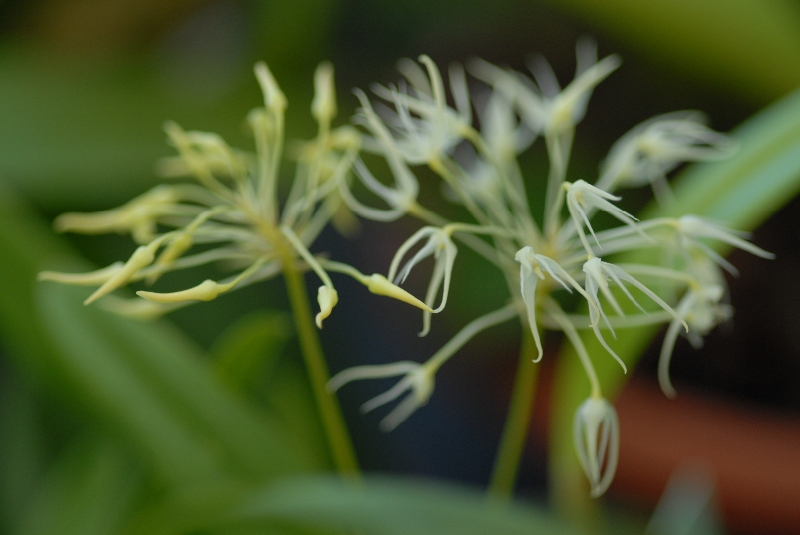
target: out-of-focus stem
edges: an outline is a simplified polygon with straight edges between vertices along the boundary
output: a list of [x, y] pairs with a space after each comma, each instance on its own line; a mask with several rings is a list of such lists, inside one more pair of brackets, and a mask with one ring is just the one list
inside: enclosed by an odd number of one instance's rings
[[302, 274], [289, 265], [285, 265], [283, 273], [302, 352], [310, 381], [336, 470], [340, 475], [356, 479], [360, 478], [360, 468], [338, 402], [332, 393], [328, 392], [326, 386], [330, 378], [319, 340]]
[[531, 332], [527, 328], [523, 328], [523, 335], [516, 377], [508, 414], [497, 455], [488, 491], [491, 496], [507, 499], [512, 498], [519, 466], [530, 424], [539, 366], [533, 363], [533, 359], [538, 355]]

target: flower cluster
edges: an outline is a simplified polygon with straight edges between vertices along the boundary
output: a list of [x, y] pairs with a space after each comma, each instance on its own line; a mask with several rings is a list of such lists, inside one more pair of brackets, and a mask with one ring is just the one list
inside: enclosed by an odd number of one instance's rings
[[[626, 367], [605, 339], [618, 329], [649, 324], [669, 323], [661, 357], [661, 385], [668, 395], [674, 394], [668, 375], [668, 364], [676, 336], [683, 331], [697, 344], [707, 332], [730, 315], [722, 272], [733, 268], [705, 242], [720, 241], [768, 259], [771, 255], [720, 224], [692, 215], [641, 221], [618, 206], [617, 189], [651, 184], [660, 203], [672, 202], [666, 174], [684, 162], [726, 158], [736, 147], [730, 139], [708, 128], [698, 112], [679, 112], [656, 117], [634, 128], [613, 146], [594, 185], [582, 180], [568, 181], [568, 166], [575, 128], [583, 118], [593, 89], [621, 64], [614, 55], [598, 60], [595, 46], [582, 41], [577, 48], [577, 70], [574, 80], [562, 89], [548, 64], [542, 59], [533, 64], [532, 77], [477, 60], [467, 66], [476, 81], [469, 85], [463, 67], [455, 66], [449, 70], [450, 105], [442, 75], [430, 58], [421, 55], [418, 63], [405, 59], [398, 65], [404, 79], [397, 86], [377, 86], [374, 93], [385, 102], [375, 106], [362, 91], [357, 93], [362, 106], [354, 121], [364, 129], [364, 151], [384, 157], [394, 177], [388, 185], [378, 181], [359, 157], [355, 160], [356, 177], [387, 206], [370, 207], [357, 200], [348, 181], [337, 178], [341, 196], [349, 209], [365, 218], [388, 222], [406, 214], [417, 218], [426, 224], [400, 247], [391, 264], [387, 278], [398, 284], [426, 257], [434, 257], [421, 336], [430, 330], [431, 314], [444, 309], [459, 246], [471, 248], [497, 268], [509, 288], [509, 304], [469, 323], [424, 364], [409, 362], [351, 368], [334, 377], [329, 386], [335, 390], [354, 380], [401, 376], [393, 388], [362, 406], [366, 412], [408, 394], [382, 422], [383, 429], [392, 429], [430, 400], [436, 371], [477, 332], [517, 316], [534, 339], [539, 360], [544, 330], [562, 331], [578, 353], [592, 386], [589, 397], [575, 415], [575, 448], [596, 497], [604, 493], [613, 478], [617, 462], [619, 428], [614, 408], [603, 396], [591, 359], [578, 333], [589, 328], [610, 356]], [[517, 157], [539, 137], [544, 138], [550, 164], [544, 212], [534, 217]], [[442, 180], [446, 195], [468, 211], [469, 221], [449, 221], [418, 204], [417, 167], [426, 166]], [[621, 265], [607, 261], [610, 254], [653, 248], [652, 263]], [[585, 302], [586, 313], [565, 311], [553, 295], [560, 290], [579, 294]], [[622, 223], [614, 229], [596, 230], [591, 218], [602, 211]], [[620, 298], [634, 304], [639, 312], [625, 315]]]
[[[179, 156], [162, 161], [161, 170], [167, 177], [192, 177], [195, 182], [163, 184], [114, 210], [89, 214], [66, 213], [55, 220], [57, 230], [88, 233], [129, 233], [139, 246], [129, 259], [87, 274], [41, 273], [40, 279], [98, 287], [87, 300], [121, 314], [149, 319], [194, 302], [204, 301], [281, 273], [312, 270], [320, 277], [318, 327], [340, 299], [327, 272], [334, 271], [352, 276], [372, 292], [405, 301], [423, 310], [422, 337], [430, 331], [433, 314], [445, 310], [459, 247], [469, 247], [497, 269], [510, 291], [507, 305], [471, 321], [427, 361], [353, 367], [334, 376], [327, 386], [332, 392], [357, 379], [401, 377], [391, 389], [364, 404], [364, 413], [404, 397], [382, 422], [383, 430], [393, 429], [431, 399], [437, 370], [477, 333], [517, 317], [530, 333], [540, 360], [545, 330], [561, 331], [574, 347], [592, 386], [588, 398], [574, 416], [575, 448], [596, 497], [604, 493], [613, 478], [618, 458], [619, 426], [613, 406], [604, 397], [591, 359], [604, 356], [589, 354], [578, 331], [590, 330], [608, 354], [626, 368], [605, 339], [626, 327], [667, 323], [659, 374], [664, 393], [675, 395], [667, 370], [677, 335], [684, 331], [694, 344], [730, 314], [722, 270], [736, 270], [707, 244], [709, 240], [725, 243], [765, 258], [772, 256], [720, 224], [692, 215], [641, 221], [617, 205], [619, 188], [650, 185], [661, 203], [673, 201], [665, 175], [684, 162], [724, 158], [736, 148], [727, 137], [708, 128], [698, 112], [679, 112], [656, 117], [634, 128], [612, 147], [595, 183], [567, 180], [575, 128], [584, 117], [593, 89], [621, 65], [616, 55], [599, 60], [593, 44], [578, 43], [576, 78], [563, 89], [545, 60], [535, 61], [531, 77], [478, 60], [468, 66], [471, 82], [460, 65], [449, 68], [449, 100], [443, 77], [430, 57], [400, 61], [401, 84], [374, 88], [382, 102], [377, 106], [361, 91], [355, 92], [361, 104], [352, 126], [332, 127], [337, 108], [331, 66], [323, 63], [315, 73], [315, 95], [310, 110], [319, 127], [316, 138], [298, 145], [295, 172], [286, 199], [278, 199], [283, 154], [286, 99], [266, 65], [256, 64], [255, 73], [264, 95], [264, 105], [247, 116], [255, 142], [255, 153], [233, 149], [216, 134], [184, 130], [172, 122], [165, 129]], [[353, 222], [353, 215], [387, 223], [409, 214], [425, 225], [400, 246], [385, 275], [364, 275], [351, 266], [311, 254], [310, 247], [329, 222], [342, 229]], [[233, 276], [175, 292], [137, 291], [142, 300], [108, 295], [131, 282], [155, 283], [164, 273], [219, 262], [237, 271]], [[543, 214], [533, 214], [517, 156], [543, 137], [550, 163]], [[468, 221], [450, 221], [419, 204], [418, 167], [426, 166], [441, 179], [445, 197], [464, 206]], [[418, 299], [400, 287], [410, 272], [431, 256], [434, 262], [425, 298]], [[622, 265], [608, 261], [614, 253], [653, 249], [652, 263]], [[364, 152], [383, 158], [392, 174], [388, 183], [375, 177], [361, 156]], [[568, 313], [554, 295], [562, 291], [578, 294], [586, 304]], [[620, 222], [618, 227], [599, 231], [591, 221], [601, 211]], [[384, 203], [374, 207], [358, 199], [358, 183]], [[625, 315], [621, 300], [632, 302], [639, 312]]]
[[[319, 328], [339, 300], [327, 271], [341, 271], [354, 277], [374, 293], [393, 297], [430, 310], [424, 304], [377, 273], [366, 277], [352, 267], [312, 255], [309, 248], [329, 221], [342, 228], [352, 223], [353, 216], [342, 201], [339, 184], [351, 181], [351, 170], [361, 149], [362, 135], [352, 126], [331, 127], [337, 112], [332, 66], [322, 63], [315, 73], [315, 95], [310, 110], [319, 127], [316, 139], [298, 145], [296, 171], [286, 200], [278, 200], [280, 171], [284, 150], [284, 118], [287, 100], [266, 65], [259, 62], [254, 70], [264, 95], [264, 106], [251, 111], [247, 117], [255, 142], [255, 154], [231, 148], [220, 136], [208, 132], [186, 131], [174, 123], [167, 123], [164, 129], [179, 155], [161, 162], [162, 173], [171, 178], [192, 177], [197, 183], [162, 184], [117, 209], [95, 213], [67, 213], [56, 218], [56, 230], [94, 234], [113, 232], [129, 233], [139, 246], [126, 262], [118, 262], [94, 272], [78, 274], [42, 272], [39, 279], [98, 287], [85, 301], [86, 305], [102, 298], [101, 306], [114, 312], [147, 320], [195, 302], [213, 300], [220, 294], [264, 280], [287, 270], [314, 270], [322, 281], [317, 294], [320, 310], [315, 319]], [[137, 280], [151, 285], [167, 272], [209, 264], [219, 262], [238, 271], [222, 281], [206, 280], [186, 290], [164, 293], [143, 290], [136, 292], [142, 299], [129, 299], [107, 294]], [[196, 244], [204, 250], [191, 252]]]

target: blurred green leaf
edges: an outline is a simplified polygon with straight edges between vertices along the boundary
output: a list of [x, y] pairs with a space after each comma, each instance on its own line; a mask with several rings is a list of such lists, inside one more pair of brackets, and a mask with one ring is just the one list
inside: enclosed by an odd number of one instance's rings
[[[221, 498], [209, 500], [216, 513], [209, 515], [198, 509], [194, 515], [191, 511], [192, 502], [172, 501], [168, 506], [152, 512], [130, 535], [141, 533], [168, 535], [202, 530], [223, 531], [249, 528], [256, 532], [276, 532], [349, 533], [434, 535], [455, 534], [460, 535], [553, 534], [566, 535], [574, 532], [542, 509], [513, 504], [488, 501], [480, 490], [439, 483], [416, 481], [393, 477], [368, 477], [361, 485], [326, 476], [308, 477], [303, 476], [279, 481], [261, 489], [246, 491], [239, 489], [232, 494], [230, 487], [218, 486], [217, 493]], [[184, 518], [184, 523], [176, 522], [175, 518]], [[221, 508], [216, 505], [225, 502], [226, 506]]]
[[94, 435], [84, 435], [77, 438], [50, 469], [28, 503], [23, 517], [14, 533], [18, 535], [90, 535], [117, 534], [123, 524], [140, 485], [140, 474], [123, 453], [109, 442]]
[[158, 458], [159, 464], [179, 477], [206, 476], [223, 467], [247, 478], [257, 480], [267, 475], [290, 472], [302, 468], [303, 446], [294, 442], [278, 423], [256, 414], [243, 403], [221, 388], [196, 352], [176, 332], [165, 325], [140, 323], [117, 317], [94, 307], [84, 307], [80, 304], [87, 291], [54, 284], [42, 284], [39, 292], [44, 322], [65, 356], [65, 364], [100, 409], [110, 411], [113, 420], [123, 424], [124, 429], [133, 431], [138, 438], [149, 441], [148, 447]]
[[260, 311], [241, 318], [226, 331], [214, 345], [212, 349], [214, 372], [224, 381], [240, 392], [248, 394], [285, 425], [304, 443], [311, 454], [315, 469], [326, 470], [331, 468], [331, 460], [326, 445], [327, 443], [307, 376], [298, 355], [285, 355], [286, 343], [295, 333], [288, 314], [274, 311]]
[[195, 99], [186, 87], [173, 87], [160, 71], [154, 57], [149, 62], [130, 55], [116, 64], [81, 62], [71, 57], [60, 57], [22, 49], [3, 49], [0, 72], [0, 173], [39, 205], [54, 211], [81, 210], [120, 204], [156, 183], [154, 165], [158, 158], [172, 153], [161, 127], [165, 120], [172, 119], [184, 123], [187, 128], [211, 129], [226, 135], [241, 134], [244, 114], [247, 108], [240, 103], [247, 98], [251, 106], [258, 104], [256, 83], [245, 84], [251, 81], [249, 68], [242, 68], [235, 79], [236, 92], [219, 95], [218, 101], [211, 102]]
[[0, 332], [10, 355], [30, 373], [46, 380], [51, 389], [75, 394], [142, 452], [163, 477], [174, 480], [227, 472], [252, 480], [302, 469], [313, 462], [305, 447], [274, 419], [259, 414], [217, 382], [193, 345], [165, 322], [149, 324], [135, 323], [81, 304], [86, 290], [34, 282], [37, 270], [68, 258], [68, 249], [5, 187], [0, 198], [0, 275], [9, 288], [0, 294]]
[[[795, 92], [751, 118], [731, 134], [740, 142], [740, 150], [734, 157], [718, 163], [693, 166], [676, 179], [674, 190], [678, 200], [666, 213], [650, 207], [646, 216], [675, 215], [690, 213], [717, 219], [736, 229], [751, 230], [800, 192], [800, 92]], [[550, 444], [553, 491], [561, 503], [585, 501], [585, 482], [572, 447], [572, 420], [574, 412], [589, 393], [589, 385], [578, 359], [571, 346], [565, 346], [558, 363], [554, 379], [553, 420]], [[625, 377], [619, 365], [608, 355], [593, 335], [586, 335], [584, 342], [590, 354], [599, 356], [593, 361], [607, 397], [613, 398], [625, 382]], [[659, 328], [655, 328], [627, 329], [616, 340], [608, 339], [609, 343], [631, 370]], [[621, 255], [616, 262], [636, 262], [637, 255]], [[719, 244], [714, 244], [721, 252], [728, 250]], [[584, 507], [575, 503], [576, 508]]]
[[249, 391], [255, 388], [255, 383], [271, 373], [280, 357], [288, 340], [294, 333], [288, 314], [275, 311], [260, 311], [248, 315], [240, 319], [225, 331], [215, 343], [211, 350], [213, 371], [223, 381], [240, 391]]
[[634, 0], [606, 0], [599, 2], [588, 0], [549, 0], [554, 4], [587, 20], [601, 32], [627, 42], [630, 47], [642, 54], [651, 56], [675, 69], [712, 83], [728, 92], [733, 90], [757, 103], [771, 102], [800, 86], [800, 4], [790, 0], [650, 0], [645, 2]]
[[329, 478], [299, 478], [281, 482], [245, 501], [231, 516], [232, 523], [255, 524], [282, 520], [302, 526], [338, 528], [346, 532], [361, 532], [387, 534], [441, 535], [450, 533], [459, 535], [480, 534], [567, 534], [571, 531], [543, 510], [511, 504], [488, 501], [482, 491], [438, 483], [413, 481], [387, 477], [367, 479], [364, 485], [355, 485]]
[[46, 454], [41, 418], [32, 392], [21, 384], [19, 376], [8, 369], [3, 369], [3, 380], [0, 386], [0, 515], [0, 526], [11, 526], [17, 524], [24, 504], [40, 478]]

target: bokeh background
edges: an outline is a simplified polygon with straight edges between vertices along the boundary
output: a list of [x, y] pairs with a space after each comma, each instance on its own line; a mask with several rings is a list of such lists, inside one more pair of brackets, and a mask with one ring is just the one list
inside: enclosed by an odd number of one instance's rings
[[[186, 128], [218, 132], [234, 146], [251, 147], [243, 117], [261, 98], [251, 70], [257, 60], [267, 61], [289, 98], [288, 137], [303, 138], [315, 133], [308, 109], [314, 68], [323, 59], [335, 64], [341, 123], [357, 105], [351, 89], [396, 81], [395, 61], [428, 53], [440, 66], [477, 57], [522, 70], [534, 53], [546, 57], [564, 84], [573, 76], [575, 42], [584, 35], [596, 39], [601, 55], [620, 53], [624, 65], [595, 91], [585, 121], [579, 126], [570, 173], [574, 179], [594, 180], [598, 165], [614, 141], [636, 124], [656, 114], [685, 109], [704, 110], [713, 128], [727, 132], [800, 85], [800, 3], [792, 0], [653, 0], [443, 1], [371, 2], [364, 0], [225, 1], [85, 0], [5, 0], [0, 3], [0, 174], [4, 247], [0, 326], [0, 531], [11, 533], [48, 532], [33, 519], [58, 500], [46, 483], [61, 460], [97, 434], [123, 442], [127, 432], [72, 380], [51, 369], [22, 323], [37, 315], [31, 274], [76, 254], [99, 266], [129, 255], [134, 246], [126, 236], [45, 236], [44, 224], [61, 212], [102, 210], [119, 205], [156, 184], [155, 162], [171, 153], [160, 125], [171, 118]], [[734, 252], [741, 276], [729, 281], [736, 319], [713, 332], [700, 352], [679, 341], [671, 369], [683, 404], [664, 407], [652, 396], [659, 341], [648, 349], [619, 403], [624, 439], [619, 475], [608, 502], [641, 528], [675, 467], [691, 459], [710, 464], [720, 483], [737, 484], [723, 472], [758, 472], [784, 496], [800, 498], [800, 311], [799, 203], [786, 198], [785, 206], [754, 233], [754, 243], [778, 255], [773, 262]], [[354, 385], [343, 390], [340, 398], [365, 470], [407, 474], [480, 486], [488, 480], [512, 385], [520, 330], [512, 324], [479, 336], [440, 371], [432, 401], [390, 435], [377, 430], [379, 415], [360, 416], [358, 404], [387, 388], [385, 384]], [[504, 300], [503, 281], [466, 250], [460, 254], [447, 312], [435, 318], [430, 337], [419, 340], [420, 315], [398, 304], [381, 302], [348, 280], [336, 280], [342, 300], [320, 334], [333, 372], [358, 364], [425, 359], [465, 323]], [[251, 325], [266, 321], [283, 336], [280, 353], [296, 355], [290, 324], [274, 318], [288, 307], [280, 279], [176, 312], [169, 317], [195, 353], [209, 362]], [[397, 246], [418, 227], [405, 219], [393, 226], [364, 222], [356, 236], [344, 237], [327, 230], [314, 247], [367, 272], [385, 272]], [[545, 503], [548, 485], [547, 464], [548, 374], [557, 358], [558, 339], [549, 345], [532, 431], [520, 475], [519, 494], [526, 500]], [[754, 492], [730, 497], [721, 488], [723, 520], [732, 533], [780, 532], [799, 517], [748, 504]], [[774, 465], [742, 465], [751, 449], [719, 469], [720, 439], [701, 451], [692, 448], [706, 432], [735, 440], [745, 430], [753, 435], [752, 456], [768, 450]], [[521, 163], [534, 193], [548, 167], [539, 145]], [[440, 199], [438, 186], [423, 184], [423, 202], [455, 217], [459, 210]], [[212, 269], [164, 280], [166, 289], [217, 273]], [[731, 421], [721, 430], [681, 418], [703, 411], [714, 421]], [[626, 209], [635, 212], [649, 201], [646, 193], [626, 195]], [[253, 388], [256, 405], [269, 396], [262, 385]], [[663, 437], [647, 425], [669, 421]], [[425, 283], [422, 277], [408, 284], [418, 294]], [[770, 472], [781, 460], [795, 467]]]

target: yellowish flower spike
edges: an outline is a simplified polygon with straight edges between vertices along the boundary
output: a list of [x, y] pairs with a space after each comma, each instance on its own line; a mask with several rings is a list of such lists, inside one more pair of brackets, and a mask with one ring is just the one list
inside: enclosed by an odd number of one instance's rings
[[120, 287], [125, 285], [142, 269], [150, 265], [155, 260], [155, 252], [158, 248], [160, 244], [160, 240], [156, 240], [147, 245], [139, 246], [127, 262], [101, 285], [97, 290], [84, 301], [84, 304], [89, 304]]
[[129, 202], [118, 209], [93, 213], [66, 213], [57, 217], [54, 222], [54, 227], [57, 232], [75, 232], [85, 234], [103, 234], [112, 232], [123, 233], [130, 232], [137, 243], [143, 244], [153, 239], [156, 228], [156, 220], [163, 215], [172, 211], [177, 198], [175, 190], [169, 186], [158, 186]]
[[106, 267], [91, 272], [81, 273], [64, 273], [49, 271], [43, 271], [38, 274], [37, 279], [41, 281], [52, 281], [67, 284], [93, 286], [101, 285], [107, 281], [118, 272], [125, 265], [121, 260]]

